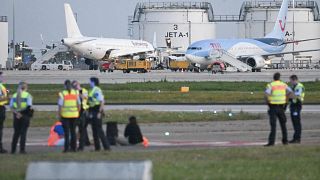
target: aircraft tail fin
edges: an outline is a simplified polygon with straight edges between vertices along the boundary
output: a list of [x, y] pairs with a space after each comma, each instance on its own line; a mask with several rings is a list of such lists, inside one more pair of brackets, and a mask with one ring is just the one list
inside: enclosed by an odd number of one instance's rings
[[68, 38], [71, 38], [82, 37], [82, 35], [80, 31], [76, 21], [72, 10], [70, 4], [66, 3], [64, 4], [65, 12], [66, 24], [67, 30], [67, 34]]
[[265, 36], [266, 38], [270, 38], [283, 39], [285, 38], [285, 29], [287, 21], [288, 3], [289, 0], [283, 0], [278, 16], [274, 26], [273, 31]]

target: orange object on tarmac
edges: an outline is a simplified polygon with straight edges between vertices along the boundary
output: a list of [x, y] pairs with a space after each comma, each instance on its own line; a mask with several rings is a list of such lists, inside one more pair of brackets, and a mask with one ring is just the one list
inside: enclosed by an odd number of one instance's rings
[[143, 137], [143, 142], [142, 142], [144, 147], [148, 147], [149, 145], [149, 141], [144, 135]]
[[56, 146], [63, 145], [62, 141], [64, 141], [64, 134], [62, 124], [60, 121], [58, 121], [51, 127], [50, 132], [50, 134], [48, 140], [48, 146]]

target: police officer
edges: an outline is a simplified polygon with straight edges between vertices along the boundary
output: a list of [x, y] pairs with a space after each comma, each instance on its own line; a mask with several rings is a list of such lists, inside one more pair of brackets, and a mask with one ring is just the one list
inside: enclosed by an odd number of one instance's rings
[[16, 151], [16, 148], [19, 137], [20, 137], [20, 151], [21, 155], [26, 153], [25, 149], [25, 145], [28, 127], [29, 127], [30, 120], [32, 116], [32, 96], [27, 91], [27, 84], [24, 82], [20, 82], [18, 86], [17, 92], [13, 95], [10, 101], [10, 106], [13, 112], [14, 120], [13, 124], [14, 128], [14, 133], [13, 135], [11, 152], [13, 155]]
[[2, 145], [3, 126], [6, 116], [6, 110], [5, 105], [7, 104], [8, 100], [8, 96], [6, 87], [2, 84], [3, 80], [2, 74], [3, 74], [0, 70], [0, 153], [7, 153], [7, 150], [4, 149]]
[[88, 92], [85, 88], [81, 87], [80, 83], [77, 81], [73, 81], [72, 83], [72, 87], [78, 92], [81, 104], [80, 111], [80, 115], [79, 119], [77, 123], [79, 130], [80, 137], [79, 140], [79, 145], [78, 150], [81, 151], [84, 149], [84, 145], [90, 145], [90, 141], [89, 140], [87, 131], [88, 121], [88, 111], [89, 107], [88, 102]]
[[[73, 89], [72, 88], [71, 82], [70, 80], [66, 80], [64, 84], [66, 89], [59, 93], [59, 98], [58, 102], [59, 112], [60, 119], [63, 126], [64, 132], [64, 137], [65, 141], [64, 146], [64, 151], [62, 152], [70, 152], [69, 147], [71, 147], [71, 151], [74, 152], [76, 151], [76, 121], [79, 117], [80, 105], [80, 99], [77, 91]], [[71, 140], [70, 142], [70, 137], [68, 136], [71, 136]]]
[[265, 95], [267, 103], [269, 107], [269, 111], [268, 112], [270, 120], [271, 131], [269, 135], [268, 144], [264, 145], [267, 146], [272, 146], [275, 144], [276, 130], [276, 119], [278, 118], [279, 120], [282, 132], [282, 143], [285, 145], [289, 144], [288, 143], [287, 134], [286, 121], [285, 108], [288, 94], [289, 95], [291, 95], [291, 90], [287, 85], [287, 84], [281, 81], [280, 80], [280, 73], [276, 72], [273, 77], [274, 81], [268, 84], [265, 91]]
[[303, 101], [304, 101], [305, 91], [304, 85], [298, 81], [298, 77], [296, 75], [292, 75], [291, 77], [290, 75], [290, 86], [293, 91], [293, 98], [291, 98], [289, 99], [290, 107], [290, 112], [291, 118], [293, 125], [294, 129], [294, 133], [293, 138], [289, 143], [300, 143], [301, 139], [301, 112]]
[[93, 136], [94, 140], [95, 150], [98, 151], [100, 150], [100, 139], [101, 141], [104, 149], [106, 150], [110, 150], [110, 146], [108, 141], [103, 131], [102, 126], [102, 120], [104, 104], [104, 97], [102, 91], [99, 87], [99, 79], [95, 77], [91, 77], [90, 80], [90, 85], [91, 89], [89, 93], [89, 116], [92, 126]]

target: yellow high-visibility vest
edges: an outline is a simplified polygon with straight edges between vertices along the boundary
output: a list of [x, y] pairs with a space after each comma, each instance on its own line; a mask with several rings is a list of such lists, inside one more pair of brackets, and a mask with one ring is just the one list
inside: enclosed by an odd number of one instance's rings
[[0, 100], [0, 106], [3, 106], [8, 103], [8, 98], [7, 100], [8, 95], [7, 94], [7, 90], [3, 84], [1, 82], [0, 85], [0, 97], [4, 99], [2, 100]]
[[302, 101], [303, 103], [305, 94], [305, 89], [303, 84], [299, 82], [295, 87], [293, 90], [295, 92], [297, 90], [302, 89], [302, 92], [300, 96], [292, 99], [293, 104], [294, 103], [298, 103], [297, 102], [299, 99], [301, 103]]
[[78, 102], [78, 98], [79, 96], [77, 91], [72, 89], [70, 92], [70, 94], [68, 90], [65, 90], [59, 93], [60, 98], [64, 99], [63, 100], [63, 104], [61, 108], [61, 117], [66, 118], [78, 118], [79, 116]]
[[83, 96], [85, 94], [87, 95], [83, 97], [85, 98], [82, 98], [82, 107], [85, 111], [86, 110], [89, 108], [88, 101], [88, 91], [84, 88], [82, 88], [82, 92]]
[[95, 86], [94, 89], [93, 87], [89, 93], [89, 98], [88, 102], [90, 107], [94, 107], [95, 106], [100, 105], [100, 101], [97, 100], [97, 97], [95, 97], [95, 94], [100, 91], [102, 94], [102, 91], [99, 87]]
[[278, 81], [274, 81], [266, 85], [268, 86], [266, 87], [271, 89], [271, 94], [272, 95], [268, 96], [268, 100], [270, 104], [274, 104], [278, 105], [285, 104], [286, 102], [286, 90], [288, 86], [284, 82]]
[[31, 95], [27, 92], [26, 91], [22, 91], [21, 94], [20, 103], [20, 107], [18, 107], [17, 97], [17, 93], [13, 94], [12, 99], [13, 97], [13, 109], [15, 109], [17, 111], [21, 111], [26, 109], [28, 105], [27, 106], [28, 97], [29, 99]]

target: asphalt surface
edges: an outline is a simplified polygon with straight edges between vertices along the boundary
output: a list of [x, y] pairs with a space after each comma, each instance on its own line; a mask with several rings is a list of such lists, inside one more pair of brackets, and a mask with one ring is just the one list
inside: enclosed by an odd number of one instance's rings
[[264, 70], [261, 72], [228, 72], [224, 74], [213, 74], [206, 72], [199, 73], [187, 72], [172, 72], [168, 70], [162, 70], [154, 71], [147, 73], [134, 73], [134, 72], [127, 74], [122, 73], [122, 71], [115, 71], [112, 73], [102, 73], [99, 71], [79, 70], [65, 71], [4, 71], [5, 81], [9, 84], [15, 84], [21, 81], [25, 81], [32, 84], [62, 84], [66, 79], [77, 80], [81, 83], [88, 83], [90, 77], [95, 76], [99, 78], [101, 83], [119, 83], [136, 82], [159, 81], [206, 81], [260, 81], [267, 82], [271, 81], [274, 73], [279, 71], [282, 75], [282, 79], [287, 81], [290, 75], [294, 74], [298, 75], [299, 79], [302, 81], [314, 81], [320, 79], [320, 72], [319, 68], [314, 70]]
[[[269, 125], [268, 116], [264, 114], [261, 120], [228, 121], [223, 121], [188, 123], [166, 123], [140, 124], [143, 135], [149, 139], [150, 145], [147, 149], [140, 146], [129, 147], [117, 146], [112, 146], [112, 149], [116, 151], [130, 151], [159, 150], [177, 148], [175, 149], [197, 148], [237, 147], [260, 146], [266, 144], [269, 131]], [[46, 144], [49, 133], [49, 127], [38, 127], [36, 128], [29, 128], [27, 143], [27, 149], [28, 153], [48, 152], [58, 152], [62, 151], [62, 147], [47, 147]], [[305, 113], [301, 116], [303, 117], [302, 124], [302, 145], [316, 144], [320, 144], [320, 128], [319, 117], [320, 113]], [[5, 128], [3, 139], [5, 149], [10, 149], [10, 144], [12, 136], [13, 130], [12, 128]], [[287, 123], [289, 139], [290, 140], [293, 134], [292, 125], [289, 116]], [[278, 124], [277, 131], [277, 145], [281, 145], [281, 132]], [[125, 126], [126, 125], [118, 124], [119, 136], [122, 136]], [[84, 150], [88, 151], [94, 150], [92, 145]], [[90, 139], [92, 139], [90, 127], [88, 128]]]
[[[197, 123], [172, 123], [150, 124], [141, 124], [141, 128], [144, 135], [149, 138], [150, 142], [149, 150], [158, 150], [172, 148], [205, 148], [249, 146], [260, 146], [266, 143], [269, 132], [269, 123], [265, 105], [107, 105], [105, 110], [120, 109], [164, 111], [212, 111], [230, 111], [237, 112], [242, 111], [254, 113], [262, 113], [265, 117], [261, 120], [235, 121], [201, 122]], [[88, 79], [92, 76], [100, 78], [101, 83], [123, 83], [130, 82], [165, 81], [261, 81], [266, 82], [271, 81], [273, 74], [278, 70], [264, 70], [263, 72], [255, 73], [250, 72], [242, 73], [213, 74], [205, 72], [201, 73], [181, 72], [172, 72], [164, 70], [165, 71], [154, 71], [144, 74], [133, 73], [127, 74], [123, 74], [120, 70], [113, 73], [101, 73], [97, 71], [4, 71], [5, 83], [14, 84], [23, 80], [29, 83], [38, 84], [62, 84], [65, 79], [77, 80], [81, 83], [88, 83]], [[303, 111], [303, 119], [302, 123], [303, 129], [302, 144], [320, 144], [320, 124], [319, 119], [320, 111], [320, 105], [305, 105]], [[62, 151], [62, 147], [49, 148], [45, 145], [49, 134], [49, 127], [34, 128], [30, 127], [28, 132], [27, 149], [28, 153], [33, 153], [53, 151]], [[301, 81], [314, 81], [320, 79], [320, 70], [280, 70], [283, 80], [287, 80], [290, 75], [297, 74]], [[10, 144], [13, 132], [13, 128], [4, 128], [3, 142], [6, 149], [10, 149]], [[57, 105], [41, 105], [34, 108], [40, 111], [53, 111], [57, 110]], [[126, 151], [137, 150], [137, 151], [146, 149], [140, 146], [130, 147], [124, 147], [116, 146], [112, 150]], [[290, 118], [288, 118], [289, 137], [291, 138], [293, 133]], [[277, 142], [280, 143], [281, 137], [281, 133], [278, 126], [277, 135]], [[123, 134], [124, 125], [119, 125], [119, 135]], [[86, 148], [86, 151], [94, 150], [92, 146]], [[89, 134], [91, 134], [90, 127]]]
[[[210, 105], [157, 105], [127, 105], [123, 104], [125, 105], [105, 105], [105, 110], [143, 110], [160, 111], [183, 112], [205, 112], [209, 111], [212, 112], [216, 111], [217, 112], [226, 111], [239, 112], [241, 111], [253, 113], [266, 113], [267, 111], [267, 106], [265, 105]], [[35, 105], [34, 108], [39, 111], [57, 111], [57, 105]], [[320, 105], [304, 105], [303, 107], [303, 111], [306, 112], [311, 113], [315, 113], [320, 112]]]

